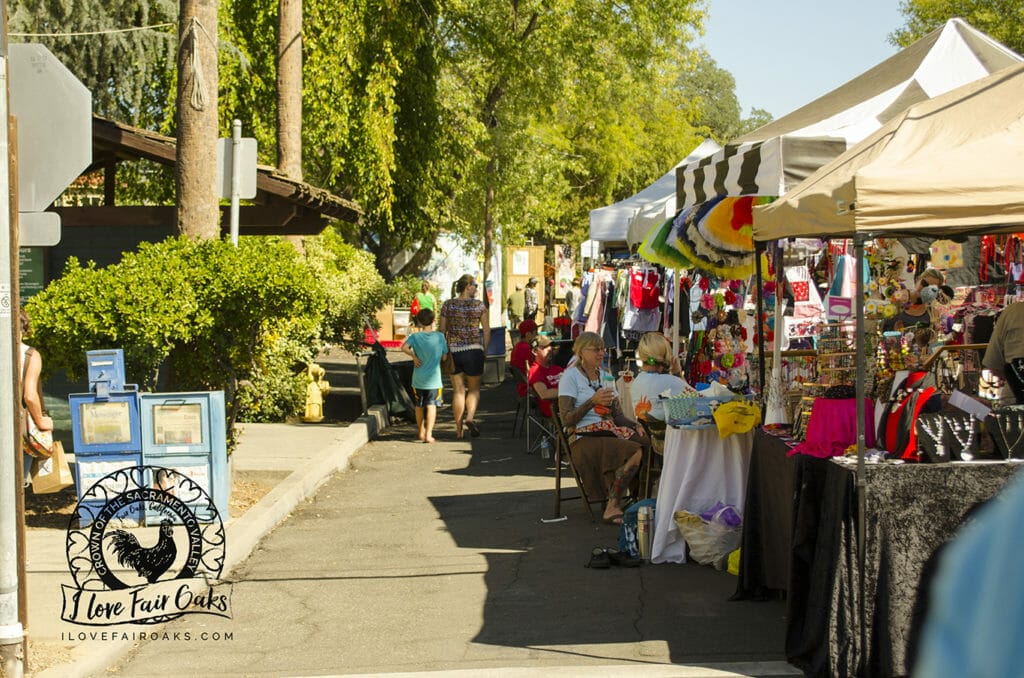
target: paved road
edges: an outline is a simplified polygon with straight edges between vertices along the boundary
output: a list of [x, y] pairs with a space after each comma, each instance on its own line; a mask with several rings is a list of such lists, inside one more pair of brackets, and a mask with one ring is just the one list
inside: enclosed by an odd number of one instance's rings
[[[541, 523], [551, 515], [551, 471], [540, 458], [523, 454], [523, 441], [511, 439], [512, 384], [485, 390], [481, 438], [456, 442], [448, 408], [442, 411], [437, 444], [418, 444], [411, 426], [402, 424], [359, 450], [349, 471], [336, 475], [267, 538], [233, 576], [233, 619], [190, 616], [161, 627], [168, 637], [147, 641], [107, 675], [310, 675], [469, 670], [466, 675], [509, 675], [502, 667], [519, 667], [536, 676], [567, 669], [567, 675], [735, 675], [704, 670], [692, 673], [667, 664], [704, 664], [745, 675], [800, 675], [783, 658], [784, 608], [781, 602], [727, 602], [736, 584], [732, 576], [698, 565], [650, 565], [636, 569], [589, 570], [583, 567], [593, 546], [614, 545], [618, 528], [590, 522], [580, 502], [564, 504], [565, 522]], [[220, 640], [199, 640], [202, 633], [221, 635]]]

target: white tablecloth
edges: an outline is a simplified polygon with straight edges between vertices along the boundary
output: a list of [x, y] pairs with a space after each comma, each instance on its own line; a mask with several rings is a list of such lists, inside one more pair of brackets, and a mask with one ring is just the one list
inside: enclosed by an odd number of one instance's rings
[[753, 431], [743, 434], [734, 434], [720, 440], [717, 428], [699, 429], [676, 429], [670, 427], [666, 433], [664, 463], [658, 490], [652, 551], [652, 563], [685, 563], [685, 544], [673, 519], [675, 511], [682, 510], [698, 513], [707, 510], [719, 501], [734, 505], [742, 515], [744, 504], [747, 477], [754, 436]]

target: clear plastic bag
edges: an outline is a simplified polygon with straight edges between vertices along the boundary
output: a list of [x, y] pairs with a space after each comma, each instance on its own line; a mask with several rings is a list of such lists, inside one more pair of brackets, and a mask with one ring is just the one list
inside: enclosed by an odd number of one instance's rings
[[742, 525], [731, 526], [718, 520], [728, 510], [735, 510], [730, 506], [724, 506], [717, 511], [711, 520], [706, 520], [699, 515], [685, 511], [676, 511], [673, 517], [688, 547], [689, 558], [698, 563], [711, 565], [720, 570], [726, 568], [729, 554], [740, 546], [742, 534]]

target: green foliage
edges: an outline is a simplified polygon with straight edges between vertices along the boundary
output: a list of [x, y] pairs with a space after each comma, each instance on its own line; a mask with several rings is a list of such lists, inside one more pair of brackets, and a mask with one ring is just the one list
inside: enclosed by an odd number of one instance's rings
[[[318, 347], [317, 330], [324, 303], [323, 289], [292, 244], [276, 238], [243, 238], [236, 249], [227, 239], [196, 242], [185, 265], [190, 266], [190, 277], [200, 302], [189, 341], [176, 344], [171, 354], [172, 381], [180, 389], [224, 388], [226, 401], [234, 403], [241, 385], [250, 381], [263, 398], [268, 394], [259, 390], [260, 383], [277, 383], [282, 369], [294, 369], [314, 358]], [[229, 416], [238, 410], [231, 408]]]
[[320, 287], [325, 291], [326, 298], [321, 325], [322, 341], [354, 350], [358, 348], [363, 338], [364, 321], [374, 322], [376, 311], [388, 303], [394, 296], [394, 289], [386, 283], [375, 268], [372, 255], [345, 242], [335, 230], [329, 229], [319, 236], [304, 240], [307, 262]]
[[238, 418], [267, 418], [295, 412], [302, 401], [296, 395], [301, 385], [294, 375], [317, 354], [326, 296], [315, 274], [291, 244], [276, 238], [242, 238], [237, 249], [225, 240], [194, 241], [180, 236], [157, 244], [141, 244], [137, 252], [125, 254], [120, 263], [101, 269], [72, 260], [63, 275], [30, 300], [26, 308], [33, 319], [33, 341], [46, 356], [47, 369], [65, 369], [73, 380], [83, 376], [86, 350], [120, 347], [124, 350], [127, 376], [145, 390], [154, 390], [162, 370], [167, 382], [163, 390], [224, 389], [230, 425]]
[[[40, 42], [48, 47], [93, 93], [93, 111], [101, 115], [147, 128], [156, 128], [171, 115], [173, 104], [173, 74], [177, 40], [178, 3], [173, 0], [118, 0], [59, 2], [48, 0], [10, 0], [8, 30], [12, 33], [69, 33], [98, 32], [94, 35], [60, 36], [11, 36], [12, 41]], [[166, 23], [174, 24], [166, 27], [126, 32], [111, 32], [112, 29], [152, 26]]]
[[478, 234], [489, 218], [500, 225], [505, 241], [521, 242], [526, 236], [545, 243], [581, 234], [589, 210], [630, 194], [666, 171], [700, 140], [691, 111], [675, 89], [675, 82], [688, 71], [695, 56], [687, 45], [702, 27], [703, 16], [698, 3], [685, 0], [645, 0], [613, 5], [595, 0], [562, 0], [555, 2], [493, 2], [465, 0], [448, 5], [441, 25], [445, 56], [442, 91], [472, 149], [466, 155], [465, 184], [454, 203], [455, 224], [467, 224]]
[[951, 18], [960, 17], [976, 28], [1018, 53], [1024, 53], [1024, 4], [1017, 0], [904, 0], [900, 5], [900, 10], [908, 23], [890, 35], [890, 41], [897, 46], [904, 47], [940, 27]]
[[46, 356], [46, 369], [65, 369], [73, 380], [84, 375], [86, 350], [120, 347], [124, 349], [127, 377], [147, 389], [155, 386], [159, 369], [174, 345], [190, 339], [193, 328], [192, 317], [200, 306], [189, 273], [182, 263], [189, 243], [178, 240], [170, 240], [160, 245], [142, 244], [136, 253], [127, 254], [119, 264], [102, 269], [96, 268], [92, 262], [82, 267], [76, 259], [69, 260], [63, 275], [30, 300], [26, 308], [33, 319], [33, 340]]
[[[541, 243], [583, 239], [589, 210], [629, 195], [662, 174], [708, 134], [722, 140], [759, 122], [759, 117], [739, 121], [731, 77], [716, 67], [690, 45], [702, 30], [707, 4], [699, 0], [498, 0], [355, 0], [343, 3], [307, 0], [303, 4], [303, 168], [306, 181], [357, 200], [367, 212], [358, 228], [346, 227], [343, 239], [373, 254], [375, 267], [385, 280], [421, 272], [442, 230], [481, 244], [484, 224], [497, 224], [497, 237], [513, 244], [530, 237]], [[175, 30], [118, 34], [118, 38], [43, 40], [64, 50], [59, 54], [92, 89], [113, 92], [107, 105], [98, 94], [98, 112], [172, 134]], [[276, 163], [275, 72], [277, 0], [229, 0], [218, 4], [220, 125], [225, 136], [234, 117], [242, 120], [244, 132], [257, 138], [261, 162]], [[78, 0], [70, 3], [41, 0], [12, 0], [13, 22], [27, 29], [123, 28], [178, 17], [174, 0]], [[154, 204], [173, 201], [169, 172], [139, 164], [119, 171], [118, 201]]]

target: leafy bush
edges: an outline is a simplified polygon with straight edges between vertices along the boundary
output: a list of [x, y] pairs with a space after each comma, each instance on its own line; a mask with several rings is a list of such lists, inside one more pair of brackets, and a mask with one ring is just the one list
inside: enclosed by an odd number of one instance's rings
[[[175, 345], [171, 354], [172, 381], [181, 389], [224, 388], [226, 400], [235, 405], [230, 412], [249, 420], [249, 412], [239, 413], [240, 405], [254, 399], [238, 400], [241, 385], [252, 388], [263, 412], [292, 413], [295, 409], [295, 373], [315, 358], [320, 345], [319, 326], [325, 300], [324, 291], [304, 259], [290, 243], [276, 238], [243, 238], [236, 249], [226, 240], [211, 240], [196, 242], [188, 263], [200, 305], [189, 339]], [[253, 418], [266, 419], [256, 411]]]
[[313, 270], [291, 244], [276, 238], [243, 238], [236, 249], [226, 240], [194, 241], [181, 236], [158, 243], [143, 243], [136, 252], [126, 253], [120, 262], [103, 269], [70, 260], [64, 274], [29, 301], [26, 308], [33, 320], [32, 342], [44, 353], [47, 370], [65, 369], [71, 379], [80, 379], [85, 369], [84, 351], [117, 347], [124, 349], [127, 377], [145, 390], [154, 390], [161, 375], [165, 381], [163, 390], [224, 389], [228, 410], [229, 431], [235, 420], [247, 418], [250, 407], [254, 418], [263, 419], [293, 413], [301, 406], [301, 380], [296, 376], [318, 351], [327, 295]]
[[308, 262], [325, 291], [326, 297], [326, 306], [322, 322], [322, 337], [324, 341], [352, 350], [358, 349], [363, 340], [363, 331], [366, 322], [376, 325], [375, 313], [392, 299], [394, 291], [383, 279], [377, 271], [371, 254], [347, 243], [332, 229], [328, 229], [318, 236], [305, 239], [304, 243]]
[[64, 369], [72, 380], [80, 379], [85, 373], [85, 351], [118, 347], [124, 350], [127, 378], [148, 390], [155, 388], [159, 369], [175, 345], [190, 339], [199, 303], [184, 257], [193, 244], [184, 239], [172, 239], [159, 244], [143, 243], [137, 252], [126, 254], [118, 264], [99, 270], [92, 261], [83, 267], [75, 258], [69, 259], [63, 275], [30, 300], [26, 307], [33, 321], [32, 342], [47, 356], [44, 365], [48, 371]]

